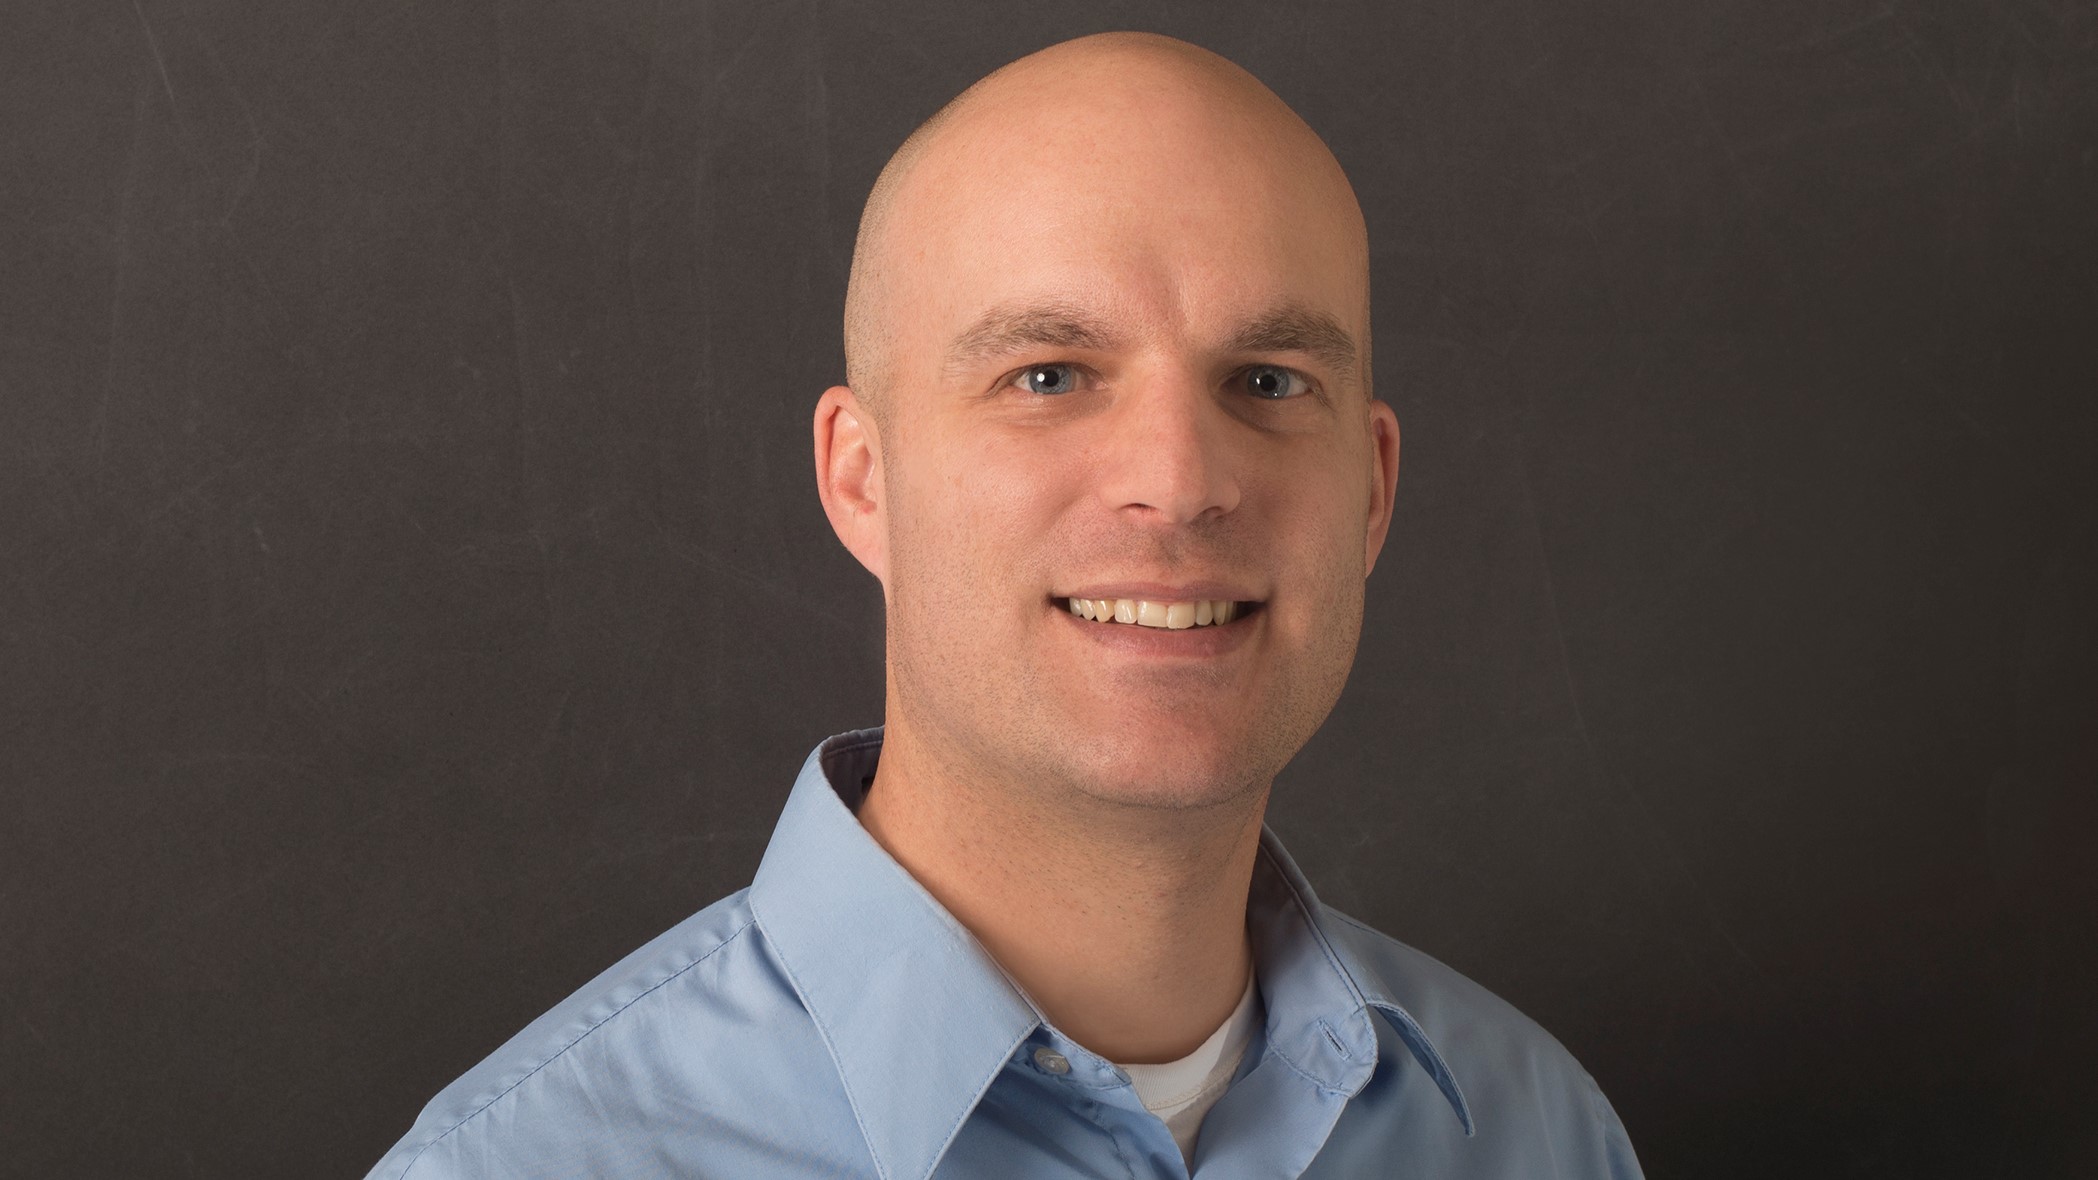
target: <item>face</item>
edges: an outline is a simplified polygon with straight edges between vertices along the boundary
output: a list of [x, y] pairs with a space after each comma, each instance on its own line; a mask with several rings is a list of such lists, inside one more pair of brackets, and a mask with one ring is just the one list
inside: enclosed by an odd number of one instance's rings
[[[1342, 689], [1359, 635], [1365, 576], [1384, 538], [1398, 453], [1391, 410], [1366, 398], [1367, 301], [1359, 217], [1335, 199], [1331, 174], [1204, 111], [1178, 115], [1139, 96], [1134, 106], [1028, 124], [984, 139], [923, 162], [895, 230], [911, 257], [892, 294], [894, 329], [877, 459], [880, 542], [860, 554], [882, 579], [888, 603], [889, 722], [966, 774], [1024, 789], [1144, 807], [1193, 808], [1257, 795], [1325, 718]], [[1089, 619], [1071, 611], [1070, 599], [1131, 602], [1139, 617], [1168, 627]], [[1220, 601], [1233, 604], [1228, 622], [1183, 626]]]

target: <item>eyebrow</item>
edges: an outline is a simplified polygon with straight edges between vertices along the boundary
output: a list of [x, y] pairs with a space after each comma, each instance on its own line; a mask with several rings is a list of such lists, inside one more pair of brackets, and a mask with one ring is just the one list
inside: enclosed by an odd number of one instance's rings
[[[1033, 348], [1109, 351], [1124, 342], [1124, 335], [1105, 319], [1068, 303], [1048, 302], [994, 307], [977, 318], [948, 348], [945, 363], [949, 374], [961, 373], [992, 359]], [[1359, 351], [1354, 339], [1332, 315], [1291, 302], [1239, 324], [1225, 345], [1233, 353], [1299, 352], [1311, 356], [1332, 370], [1353, 378], [1357, 373]]]
[[1030, 348], [1076, 349], [1105, 351], [1120, 343], [1121, 337], [1107, 322], [1081, 309], [1063, 303], [1051, 302], [1024, 305], [995, 307], [983, 314], [950, 345], [945, 363], [950, 374], [963, 372], [985, 361]]
[[1313, 357], [1330, 369], [1349, 377], [1357, 376], [1358, 350], [1355, 340], [1332, 315], [1297, 304], [1286, 304], [1242, 324], [1230, 339], [1229, 345], [1233, 352], [1299, 352]]

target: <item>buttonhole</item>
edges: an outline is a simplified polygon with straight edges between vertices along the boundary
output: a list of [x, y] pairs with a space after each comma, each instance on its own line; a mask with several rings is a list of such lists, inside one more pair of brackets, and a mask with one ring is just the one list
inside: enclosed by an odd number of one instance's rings
[[1322, 1020], [1320, 1026], [1326, 1037], [1343, 1059], [1352, 1060], [1351, 1055], [1328, 1024]]

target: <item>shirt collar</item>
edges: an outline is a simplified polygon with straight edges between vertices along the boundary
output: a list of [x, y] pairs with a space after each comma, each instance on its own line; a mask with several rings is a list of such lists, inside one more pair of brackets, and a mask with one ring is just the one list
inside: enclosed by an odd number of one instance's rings
[[1381, 971], [1353, 951], [1349, 942], [1331, 937], [1331, 925], [1311, 886], [1271, 828], [1264, 824], [1247, 910], [1261, 988], [1269, 1003], [1268, 1044], [1318, 1083], [1352, 1097], [1368, 1082], [1377, 1061], [1376, 1037], [1366, 1012], [1373, 1007], [1387, 1020], [1417, 1063], [1432, 1077], [1469, 1137], [1475, 1124], [1454, 1074], [1416, 1019], [1403, 1007]]
[[[760, 927], [833, 1057], [880, 1174], [893, 1177], [928, 1176], [979, 1099], [1043, 1019], [973, 936], [864, 831], [854, 813], [875, 773], [883, 732], [880, 727], [830, 737], [812, 752], [798, 776], [753, 882], [749, 900]], [[1316, 1084], [1351, 1096], [1366, 1084], [1377, 1063], [1376, 1036], [1366, 1012], [1377, 1007], [1448, 1099], [1469, 1134], [1472, 1120], [1452, 1074], [1427, 1037], [1371, 970], [1329, 935], [1312, 889], [1272, 831], [1263, 825], [1247, 916], [1267, 1018], [1267, 1044]], [[940, 1019], [911, 1016], [928, 1012], [936, 996]]]
[[838, 735], [817, 746], [797, 778], [753, 882], [750, 901], [756, 919], [826, 1043], [881, 1176], [928, 1177], [958, 1128], [1012, 1054], [1040, 1020], [973, 936], [865, 831], [853, 813], [874, 773], [883, 732], [879, 728]]

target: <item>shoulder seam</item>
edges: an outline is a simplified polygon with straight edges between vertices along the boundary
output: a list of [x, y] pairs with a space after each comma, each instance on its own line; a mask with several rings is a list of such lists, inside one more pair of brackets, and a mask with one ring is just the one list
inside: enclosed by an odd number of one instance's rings
[[635, 1004], [715, 955], [735, 941], [755, 923], [754, 912], [711, 949], [648, 987], [592, 1024], [489, 1099], [459, 1119], [416, 1151], [399, 1173], [401, 1180], [405, 1180], [424, 1154], [483, 1113], [611, 1020]]
[[1579, 1071], [1589, 1093], [1589, 1113], [1599, 1133], [1607, 1140], [1614, 1126], [1621, 1129], [1622, 1121], [1592, 1075], [1583, 1066]]

